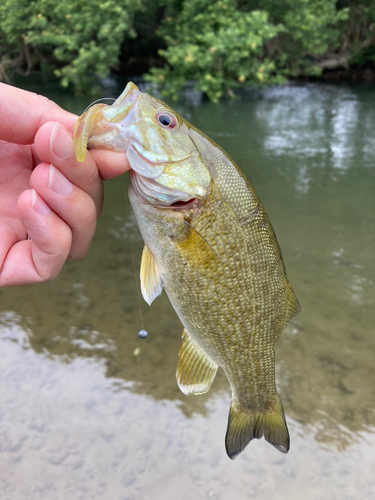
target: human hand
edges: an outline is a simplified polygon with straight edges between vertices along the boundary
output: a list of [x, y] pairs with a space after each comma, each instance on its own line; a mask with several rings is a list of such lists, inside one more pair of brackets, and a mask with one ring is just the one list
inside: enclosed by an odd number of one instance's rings
[[96, 150], [88, 153], [84, 162], [80, 163], [75, 159], [72, 135], [77, 116], [67, 112], [45, 97], [0, 83], [0, 287], [38, 283], [50, 280], [58, 275], [65, 261], [82, 258], [89, 249], [96, 225], [96, 219], [102, 210], [103, 196], [102, 179], [110, 179], [130, 169], [125, 153]]

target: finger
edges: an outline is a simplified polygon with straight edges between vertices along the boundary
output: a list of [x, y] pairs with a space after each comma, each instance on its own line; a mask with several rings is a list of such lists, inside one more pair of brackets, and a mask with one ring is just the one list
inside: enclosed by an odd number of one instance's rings
[[0, 106], [0, 139], [19, 144], [30, 144], [34, 142], [34, 137], [39, 128], [45, 123], [49, 121], [57, 121], [63, 124], [72, 133], [77, 116], [68, 112], [59, 107], [57, 104], [43, 96], [30, 92], [22, 90], [12, 86], [0, 82], [0, 91], [1, 95]]
[[75, 260], [84, 257], [88, 251], [96, 228], [97, 213], [95, 204], [92, 198], [86, 193], [71, 183], [56, 167], [51, 164], [42, 163], [35, 168], [30, 179], [30, 185], [41, 197], [53, 211], [57, 215], [70, 227], [72, 234], [72, 241], [71, 248], [69, 252], [69, 259]]
[[55, 214], [34, 190], [27, 190], [20, 195], [17, 205], [20, 218], [31, 239], [17, 242], [9, 248], [1, 267], [0, 278], [0, 286], [11, 286], [31, 284], [50, 280], [58, 275], [70, 251], [72, 234], [68, 225]]
[[[28, 181], [33, 165], [33, 156], [29, 145], [22, 146], [6, 142], [0, 140], [0, 170], [1, 174], [0, 183], [2, 190], [0, 200], [0, 206], [1, 206], [5, 196], [9, 194], [9, 189], [22, 188], [26, 189], [28, 186]], [[1, 210], [1, 214], [3, 214], [3, 210]]]
[[[56, 121], [62, 124], [72, 134], [77, 116], [62, 109], [57, 104], [45, 97], [32, 92], [25, 91], [0, 82], [0, 91], [1, 95], [0, 106], [0, 138], [7, 141], [19, 144], [33, 144], [35, 135], [41, 126], [50, 121]], [[93, 153], [98, 162], [98, 166], [103, 179], [109, 179], [121, 174], [130, 169], [125, 153], [117, 153], [110, 151], [98, 150]]]
[[11, 218], [10, 223], [6, 220], [0, 220], [0, 232], [1, 236], [0, 247], [0, 274], [2, 267], [3, 263], [8, 253], [10, 248], [14, 245], [21, 239], [26, 239], [27, 234], [23, 227], [22, 229], [19, 227], [15, 227]]
[[100, 173], [101, 178], [105, 180], [111, 179], [120, 175], [127, 171], [131, 168], [127, 158], [126, 153], [110, 151], [108, 150], [98, 150], [91, 149], [89, 152], [95, 160]]
[[102, 180], [93, 157], [89, 153], [83, 162], [78, 162], [75, 156], [72, 136], [69, 131], [57, 122], [48, 122], [42, 126], [35, 136], [35, 150], [38, 157], [44, 162], [53, 164], [70, 182], [89, 195], [94, 201], [98, 215], [101, 213], [103, 200], [103, 189]]
[[34, 167], [39, 164], [43, 162], [42, 161], [37, 154], [36, 149], [35, 151], [35, 146], [33, 143], [30, 147], [32, 159], [33, 161], [33, 167]]

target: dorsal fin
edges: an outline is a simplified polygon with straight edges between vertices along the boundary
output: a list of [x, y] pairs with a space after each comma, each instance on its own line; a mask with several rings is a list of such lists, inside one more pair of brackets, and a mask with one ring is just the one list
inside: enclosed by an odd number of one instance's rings
[[150, 305], [156, 297], [160, 295], [162, 291], [163, 285], [162, 278], [157, 266], [155, 259], [147, 246], [145, 245], [143, 250], [140, 270], [141, 288], [142, 294], [145, 301]]
[[208, 391], [215, 377], [217, 371], [218, 365], [208, 357], [199, 345], [193, 340], [184, 328], [182, 344], [179, 353], [179, 358], [176, 375], [178, 384], [182, 392], [187, 395], [196, 394], [202, 394]]

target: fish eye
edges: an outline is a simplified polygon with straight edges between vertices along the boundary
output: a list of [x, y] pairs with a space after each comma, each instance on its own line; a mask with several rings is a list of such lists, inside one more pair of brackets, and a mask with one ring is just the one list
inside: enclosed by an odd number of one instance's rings
[[156, 120], [158, 124], [165, 128], [174, 129], [177, 125], [177, 121], [175, 117], [172, 113], [165, 111], [163, 111], [156, 114]]

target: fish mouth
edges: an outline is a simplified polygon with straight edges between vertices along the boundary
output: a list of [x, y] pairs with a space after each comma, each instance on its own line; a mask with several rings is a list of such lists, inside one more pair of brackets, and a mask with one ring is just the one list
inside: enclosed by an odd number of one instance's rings
[[137, 86], [130, 81], [122, 93], [111, 106], [107, 106], [102, 110], [102, 114], [105, 119], [108, 123], [118, 123], [129, 117], [130, 114], [132, 119], [133, 117], [134, 105], [142, 95]]
[[[141, 175], [155, 180], [162, 174], [166, 164], [184, 161], [190, 159], [190, 151], [174, 151], [167, 142], [163, 147], [156, 147], [152, 143], [152, 139], [142, 127], [143, 117], [142, 107], [149, 106], [147, 99], [144, 103], [145, 97], [134, 84], [129, 83], [119, 98], [110, 106], [98, 107], [98, 112], [92, 120], [88, 141], [88, 147], [98, 149], [109, 149], [126, 152], [131, 168]], [[151, 112], [156, 110], [151, 105]], [[147, 147], [143, 144], [146, 138]]]
[[[116, 138], [124, 118], [135, 120], [139, 117], [139, 112], [134, 104], [137, 102], [141, 93], [137, 87], [130, 81], [124, 91], [114, 103], [110, 106], [103, 104], [95, 104], [87, 109], [78, 119], [75, 125], [74, 134], [74, 146], [76, 157], [81, 163], [85, 158], [87, 151], [87, 146], [95, 148], [110, 149], [120, 151], [124, 151], [123, 145]], [[111, 146], [107, 146], [110, 142]]]

